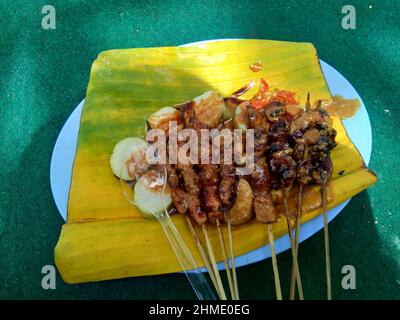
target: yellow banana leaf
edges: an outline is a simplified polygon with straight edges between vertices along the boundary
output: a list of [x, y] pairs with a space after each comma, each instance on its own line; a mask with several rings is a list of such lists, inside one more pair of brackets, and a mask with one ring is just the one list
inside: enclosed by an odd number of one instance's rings
[[[114, 177], [109, 164], [109, 158], [116, 143], [123, 138], [131, 136], [144, 136], [146, 119], [150, 114], [164, 106], [179, 103], [199, 95], [208, 90], [217, 90], [226, 96], [253, 80], [264, 77], [271, 86], [296, 92], [299, 100], [304, 103], [308, 91], [314, 99], [329, 99], [330, 94], [320, 67], [316, 51], [312, 44], [259, 40], [237, 40], [202, 44], [192, 47], [171, 47], [119, 50], [112, 50], [101, 53], [93, 64], [80, 126], [77, 154], [74, 163], [68, 206], [68, 218], [55, 249], [55, 262], [64, 280], [69, 283], [76, 283], [135, 276], [160, 274], [181, 271], [180, 267], [158, 222], [143, 219], [138, 210], [124, 199], [119, 181]], [[328, 207], [331, 208], [365, 189], [376, 181], [375, 175], [365, 167], [362, 158], [348, 137], [340, 119], [334, 119], [334, 126], [338, 133], [337, 139], [338, 145], [332, 154], [334, 169], [333, 177], [329, 188]], [[253, 222], [233, 229], [236, 256], [243, 254], [268, 243], [265, 225]], [[303, 222], [311, 219], [321, 213], [318, 186], [306, 189], [305, 202], [308, 213], [304, 215]], [[182, 216], [174, 215], [173, 220], [200, 266], [202, 262], [190, 233]], [[283, 220], [273, 225], [274, 235], [278, 237], [286, 233], [286, 225]], [[256, 73], [250, 70], [249, 65], [261, 61], [263, 69]], [[211, 239], [217, 246], [218, 238], [215, 230], [210, 230]], [[223, 258], [216, 252], [219, 262]], [[337, 173], [345, 169], [343, 176]]]

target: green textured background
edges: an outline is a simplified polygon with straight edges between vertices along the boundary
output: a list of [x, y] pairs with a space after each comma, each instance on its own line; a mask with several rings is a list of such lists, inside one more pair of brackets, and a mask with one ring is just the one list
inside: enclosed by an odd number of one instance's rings
[[[398, 133], [400, 122], [399, 100], [400, 56], [400, 4], [399, 0], [381, 1], [245, 1], [139, 1], [0, 1], [0, 83], [1, 93], [0, 118], [0, 299], [107, 299], [194, 298], [193, 294], [184, 275], [155, 276], [77, 285], [66, 285], [58, 275], [56, 291], [41, 289], [41, 266], [53, 263], [53, 251], [63, 222], [55, 206], [50, 189], [49, 176], [51, 153], [58, 134], [67, 118], [85, 94], [91, 63], [101, 51], [114, 48], [124, 48], [175, 45], [202, 40], [220, 38], [253, 38], [313, 42], [321, 58], [332, 65], [352, 83], [364, 100], [370, 116], [373, 133], [373, 150], [370, 166], [377, 174], [380, 180], [375, 186], [355, 197], [337, 218], [330, 225], [333, 286], [334, 299], [400, 299], [400, 225], [398, 212], [400, 152]], [[305, 298], [320, 299], [325, 298], [323, 236], [320, 232], [301, 245], [300, 260]], [[274, 289], [271, 262], [269, 260], [239, 268], [238, 277], [242, 298], [274, 299]], [[341, 26], [341, 7], [349, 3], [355, 6], [357, 14], [357, 30], [343, 30]], [[347, 264], [354, 265], [357, 271], [357, 289], [345, 291], [341, 287], [341, 267]], [[57, 30], [43, 30], [41, 26], [41, 8], [46, 4], [55, 5], [57, 14]], [[287, 291], [291, 260], [290, 253], [286, 252], [278, 256], [283, 288]]]

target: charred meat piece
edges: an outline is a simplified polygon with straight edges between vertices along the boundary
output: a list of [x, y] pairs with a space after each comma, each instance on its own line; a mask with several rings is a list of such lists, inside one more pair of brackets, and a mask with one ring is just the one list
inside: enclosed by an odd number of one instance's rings
[[270, 160], [270, 164], [271, 172], [276, 176], [277, 176], [280, 182], [280, 187], [284, 189], [289, 188], [292, 184], [296, 176], [296, 163], [291, 157], [285, 156], [275, 156]]
[[292, 135], [296, 133], [296, 132], [300, 132], [304, 133], [308, 128], [317, 127], [318, 130], [328, 130], [332, 128], [332, 121], [327, 112], [322, 109], [317, 110], [309, 111], [303, 113], [297, 117], [292, 121], [290, 125], [289, 132]]
[[200, 190], [197, 182], [198, 178], [197, 175], [191, 167], [189, 166], [181, 168], [182, 169], [181, 174], [182, 174], [186, 191], [181, 188], [180, 178], [177, 171], [176, 166], [172, 165], [166, 165], [167, 173], [168, 177], [168, 181], [171, 188], [171, 195], [172, 201], [178, 213], [185, 214], [189, 211], [189, 213], [198, 224], [204, 224], [207, 220], [207, 215], [202, 211], [199, 198], [199, 194]]
[[219, 181], [218, 176], [218, 171], [216, 166], [211, 164], [201, 164], [199, 165], [200, 171], [200, 181], [203, 187], [210, 186], [217, 186]]
[[171, 197], [174, 205], [176, 209], [179, 214], [184, 214], [186, 213], [188, 208], [187, 205], [186, 192], [179, 188], [173, 188], [171, 192]]
[[325, 135], [325, 132], [320, 132], [320, 137], [317, 144], [314, 146], [312, 147], [317, 150], [324, 151], [325, 153], [335, 148], [337, 144], [335, 141], [336, 132], [334, 129], [329, 135]]
[[205, 212], [202, 211], [199, 198], [198, 196], [187, 194], [187, 206], [190, 214], [195, 221], [200, 225], [204, 224], [207, 220], [207, 216]]
[[312, 111], [307, 110], [295, 119], [290, 126], [291, 137], [296, 143], [293, 154], [295, 160], [298, 161], [298, 172], [297, 176], [299, 183], [304, 184], [316, 183], [321, 184], [326, 183], [332, 173], [333, 167], [330, 157], [330, 152], [336, 145], [335, 139], [336, 135], [336, 131], [332, 127], [332, 121], [328, 114], [325, 110], [318, 108]]
[[218, 191], [221, 201], [221, 203], [225, 206], [226, 206], [230, 207], [234, 199], [234, 192], [236, 180], [235, 169], [236, 168], [232, 165], [221, 165], [220, 174], [221, 182], [220, 180]]
[[223, 214], [224, 213], [220, 212], [221, 206], [221, 201], [218, 194], [218, 188], [219, 180], [217, 166], [209, 164], [199, 164], [200, 172], [200, 182], [202, 186], [202, 191], [203, 207], [209, 216], [212, 211], [212, 219], [216, 219], [220, 214], [223, 218]]
[[181, 173], [186, 191], [191, 194], [199, 197], [200, 191], [199, 177], [192, 167], [188, 167], [181, 171]]
[[268, 132], [269, 126], [269, 124], [265, 115], [262, 109], [258, 109], [254, 108], [250, 103], [247, 107], [247, 112], [249, 127], [254, 129], [257, 128], [263, 128], [265, 132]]
[[287, 142], [288, 140], [288, 135], [287, 131], [288, 125], [286, 121], [281, 118], [271, 124], [268, 134], [268, 136], [271, 141], [278, 142], [278, 141]]
[[255, 164], [255, 166], [250, 178], [251, 180], [251, 184], [252, 188], [255, 193], [260, 192], [268, 191], [270, 187], [270, 177], [268, 165], [265, 158], [260, 158]]
[[293, 118], [291, 114], [287, 113], [287, 109], [282, 105], [275, 105], [266, 109], [268, 120], [272, 122], [269, 133], [269, 138], [271, 142], [268, 148], [270, 157], [269, 161], [269, 165], [271, 172], [271, 194], [274, 203], [278, 203], [279, 201], [283, 201], [283, 190], [288, 190], [292, 185], [296, 177], [296, 163], [293, 159], [293, 150], [289, 144], [289, 136], [288, 132], [290, 123]]
[[179, 176], [176, 170], [175, 166], [168, 164], [167, 163], [166, 167], [168, 179], [169, 184], [172, 189], [181, 187], [180, 186], [180, 181]]
[[272, 156], [275, 154], [285, 155], [288, 156], [292, 156], [293, 152], [293, 150], [289, 145], [288, 141], [277, 141], [271, 143], [268, 148], [269, 151], [269, 155]]
[[304, 160], [298, 163], [297, 174], [297, 178], [300, 183], [305, 185], [309, 184], [312, 180], [312, 172], [314, 168], [313, 164], [310, 158], [306, 160]]
[[315, 164], [315, 168], [313, 172], [312, 171], [312, 176], [315, 183], [320, 184], [326, 184], [329, 178], [331, 177], [333, 169], [333, 165], [329, 154], [328, 152], [323, 160]]
[[204, 202], [204, 207], [207, 212], [213, 211], [217, 211], [219, 210], [221, 206], [221, 202], [218, 196], [217, 190], [218, 186], [205, 186], [207, 187], [203, 187], [203, 192], [202, 190]]
[[309, 148], [307, 148], [305, 144], [301, 143], [297, 143], [299, 144], [296, 144], [293, 150], [293, 156], [294, 160], [299, 161], [301, 161], [308, 158], [308, 154]]
[[256, 127], [254, 130], [254, 156], [255, 160], [261, 158], [259, 157], [263, 157], [267, 149], [268, 140], [268, 136], [267, 132], [264, 128], [260, 127]]
[[261, 158], [256, 162], [254, 170], [250, 177], [252, 190], [254, 195], [253, 206], [256, 217], [257, 220], [264, 223], [271, 223], [277, 220], [278, 213], [275, 208], [270, 193], [269, 194], [271, 180], [268, 165], [265, 158]]
[[202, 211], [199, 198], [186, 192], [179, 188], [176, 188], [171, 190], [171, 195], [173, 203], [178, 213], [182, 214], [186, 214], [188, 210], [191, 216], [197, 223], [201, 225], [207, 221], [207, 215]]

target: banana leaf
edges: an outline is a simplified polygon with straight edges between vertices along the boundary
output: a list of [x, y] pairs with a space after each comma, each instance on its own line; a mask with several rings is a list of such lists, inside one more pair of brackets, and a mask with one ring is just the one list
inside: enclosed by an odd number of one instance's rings
[[[237, 40], [207, 43], [191, 47], [171, 47], [112, 50], [101, 53], [93, 63], [80, 125], [77, 150], [74, 163], [68, 203], [68, 217], [55, 248], [55, 262], [64, 280], [68, 283], [77, 283], [136, 276], [162, 274], [181, 271], [180, 266], [157, 221], [143, 219], [138, 210], [124, 199], [119, 182], [110, 170], [109, 159], [115, 144], [121, 139], [131, 136], [144, 136], [147, 117], [161, 107], [186, 101], [209, 90], [216, 90], [226, 95], [263, 76], [272, 87], [294, 91], [298, 100], [304, 104], [308, 91], [314, 99], [329, 99], [331, 96], [320, 67], [315, 47], [309, 43], [297, 43], [261, 40]], [[334, 118], [334, 127], [337, 131], [337, 146], [332, 153], [334, 169], [328, 192], [328, 207], [332, 208], [365, 189], [376, 181], [375, 174], [366, 168], [359, 153], [348, 137], [340, 119]], [[264, 224], [253, 221], [248, 224], [233, 228], [235, 255], [245, 254], [267, 243], [267, 231]], [[319, 190], [317, 186], [305, 189], [305, 206], [304, 222], [321, 214]], [[199, 265], [203, 265], [191, 235], [182, 216], [172, 215], [173, 220]], [[275, 238], [287, 233], [285, 220], [273, 224]], [[248, 67], [255, 62], [262, 62], [262, 71], [255, 73]], [[218, 246], [218, 236], [214, 228], [209, 228], [212, 242]], [[290, 200], [291, 210], [295, 209], [294, 196]], [[222, 260], [219, 250], [215, 250], [217, 260]], [[337, 174], [345, 169], [344, 175]]]

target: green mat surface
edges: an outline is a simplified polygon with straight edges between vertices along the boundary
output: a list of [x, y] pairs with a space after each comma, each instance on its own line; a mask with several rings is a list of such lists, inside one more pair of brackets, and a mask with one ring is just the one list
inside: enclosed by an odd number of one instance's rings
[[[43, 290], [41, 269], [43, 265], [53, 264], [53, 250], [63, 223], [52, 198], [49, 179], [51, 153], [58, 134], [67, 118], [85, 94], [91, 64], [100, 52], [108, 49], [176, 45], [195, 41], [220, 38], [251, 38], [313, 42], [317, 48], [320, 58], [332, 65], [350, 81], [362, 97], [370, 115], [373, 135], [373, 150], [370, 165], [380, 179], [376, 185], [356, 196], [337, 218], [330, 224], [333, 286], [334, 299], [400, 299], [400, 251], [399, 186], [400, 150], [398, 135], [400, 123], [399, 90], [400, 68], [400, 29], [398, 19], [400, 4], [398, 0], [350, 1], [356, 7], [357, 21], [356, 30], [341, 29], [341, 10], [347, 1], [198, 1], [138, 1], [1, 1], [0, 38], [1, 101], [0, 112], [0, 299], [188, 299], [195, 298], [185, 276], [178, 274], [127, 279], [77, 285], [66, 285], [58, 275], [56, 290]], [[311, 299], [324, 299], [325, 291], [323, 233], [319, 232], [301, 245], [300, 263], [305, 297]], [[274, 286], [271, 260], [241, 267], [237, 272], [242, 299], [274, 299]], [[355, 266], [357, 273], [357, 290], [343, 290], [341, 268], [349, 264]], [[56, 30], [43, 30], [41, 9], [46, 3], [56, 7]], [[287, 290], [292, 256], [289, 251], [278, 256], [282, 287]]]

